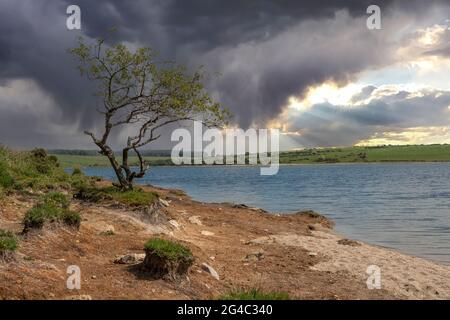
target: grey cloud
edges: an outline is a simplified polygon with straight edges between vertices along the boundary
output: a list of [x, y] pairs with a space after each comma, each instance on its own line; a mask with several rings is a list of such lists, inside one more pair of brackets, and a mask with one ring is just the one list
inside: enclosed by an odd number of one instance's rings
[[290, 131], [302, 133], [300, 137], [296, 138], [299, 143], [305, 146], [340, 146], [352, 145], [362, 140], [366, 140], [378, 132], [383, 132], [407, 130], [411, 128], [433, 126], [450, 126], [449, 118], [450, 92], [446, 91], [433, 91], [431, 92], [423, 92], [423, 96], [416, 96], [406, 92], [377, 98], [366, 104], [355, 106], [339, 106], [328, 103], [316, 104], [306, 111], [299, 112], [295, 111], [290, 113], [288, 121]]
[[450, 57], [450, 22], [448, 27], [443, 33], [438, 40], [438, 43], [434, 45], [435, 49], [431, 50], [425, 52], [424, 55], [433, 55], [437, 56]]
[[363, 88], [360, 93], [353, 96], [351, 100], [352, 103], [356, 103], [368, 99], [372, 93], [376, 88], [375, 86], [367, 86]]
[[[386, 29], [377, 33], [369, 32], [365, 27], [366, 8], [373, 1], [341, 0], [299, 1], [295, 0], [207, 1], [194, 0], [142, 1], [75, 1], [82, 9], [82, 33], [65, 29], [66, 7], [74, 1], [65, 0], [59, 1], [4, 0], [0, 4], [0, 86], [12, 79], [33, 79], [43, 91], [52, 96], [61, 112], [57, 123], [62, 126], [78, 123], [81, 131], [95, 126], [99, 118], [93, 111], [99, 103], [92, 96], [93, 86], [79, 76], [66, 49], [74, 45], [76, 37], [81, 34], [91, 37], [104, 36], [109, 27], [118, 26], [118, 32], [112, 35], [110, 41], [122, 41], [151, 46], [161, 52], [162, 57], [173, 59], [193, 67], [204, 65], [210, 73], [220, 72], [222, 76], [208, 80], [208, 86], [220, 100], [233, 111], [239, 124], [244, 127], [254, 122], [263, 123], [280, 112], [289, 96], [302, 94], [309, 86], [330, 80], [344, 83], [353, 78], [354, 74], [364, 69], [390, 63], [392, 44], [386, 43], [390, 30], [389, 16], [394, 12], [405, 10], [413, 15], [425, 14], [432, 5], [440, 5], [446, 1], [421, 2], [410, 0], [406, 6], [403, 1], [377, 1], [387, 12]], [[11, 141], [11, 132], [22, 125], [19, 118], [13, 117], [6, 121], [10, 114], [0, 113], [4, 125], [0, 130], [0, 140]], [[42, 137], [34, 134], [34, 127], [30, 125], [21, 129], [28, 132], [30, 144], [54, 144], [56, 138]], [[72, 141], [73, 137], [62, 131], [57, 141]], [[80, 132], [79, 141], [85, 139]]]

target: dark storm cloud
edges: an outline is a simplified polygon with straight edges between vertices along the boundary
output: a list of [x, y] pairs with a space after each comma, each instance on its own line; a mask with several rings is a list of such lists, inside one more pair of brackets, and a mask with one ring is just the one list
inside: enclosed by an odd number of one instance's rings
[[[68, 32], [65, 27], [66, 17], [61, 13], [65, 13], [66, 7], [63, 3], [27, 1], [1, 1], [0, 6], [0, 37], [1, 59], [0, 77], [5, 85], [11, 79], [32, 79], [46, 92], [50, 94], [56, 101], [63, 115], [60, 120], [69, 123], [79, 120], [87, 125], [91, 125], [93, 116], [87, 111], [93, 105], [92, 94], [92, 87], [80, 77], [74, 66], [72, 59], [66, 52], [67, 48], [72, 47], [79, 32]], [[8, 124], [11, 130], [22, 126], [21, 122], [12, 121]], [[3, 126], [2, 131], [10, 130]], [[35, 107], [39, 108], [38, 101]]]
[[[211, 77], [208, 88], [215, 92], [220, 101], [232, 110], [239, 125], [246, 127], [255, 122], [262, 125], [280, 112], [289, 96], [301, 94], [307, 87], [326, 80], [347, 81], [352, 73], [388, 59], [376, 49], [379, 43], [368, 31], [365, 26], [366, 9], [372, 1], [337, 1], [268, 1], [264, 0], [242, 1], [209, 1], [193, 0], [189, 1], [114, 2], [90, 1], [79, 2], [84, 12], [86, 32], [91, 37], [103, 36], [105, 30], [112, 26], [120, 26], [113, 38], [123, 41], [136, 41], [153, 46], [163, 55], [194, 67], [204, 64], [209, 72], [222, 74], [217, 78]], [[340, 15], [346, 22], [340, 23], [335, 16], [340, 9], [350, 13], [348, 18]], [[352, 40], [345, 34], [355, 29], [359, 31]], [[349, 40], [356, 47], [349, 53]], [[381, 1], [380, 5], [387, 6], [393, 1]], [[325, 33], [322, 32], [321, 20], [325, 22]], [[256, 55], [259, 59], [257, 64], [251, 62]], [[231, 69], [231, 65], [239, 65], [238, 69]], [[317, 23], [307, 23], [299, 28], [303, 21]], [[277, 42], [277, 47], [273, 48], [272, 42]], [[309, 43], [305, 48], [302, 43]]]
[[[264, 39], [268, 33], [275, 33], [308, 18], [331, 18], [337, 10], [345, 9], [349, 11], [351, 15], [358, 16], [365, 14], [365, 9], [374, 1], [364, 0], [329, 0], [307, 1], [281, 0], [277, 1], [263, 0], [255, 0], [243, 1], [239, 0], [221, 1], [214, 0], [210, 1], [200, 0], [178, 1], [173, 0], [161, 1], [91, 1], [86, 0], [77, 2], [85, 11], [87, 31], [90, 36], [103, 36], [103, 31], [112, 26], [121, 26], [117, 37], [123, 40], [128, 40], [132, 37], [145, 41], [149, 40], [149, 33], [154, 36], [155, 31], [161, 31], [170, 37], [167, 41], [179, 45], [194, 44], [202, 49], [208, 49], [223, 45], [236, 44], [247, 41]], [[381, 1], [384, 6], [393, 1]]]
[[[66, 9], [69, 4], [77, 4], [81, 7], [82, 21], [82, 34], [92, 38], [105, 36], [109, 28], [115, 26], [119, 30], [111, 36], [110, 41], [123, 41], [140, 45], [150, 45], [165, 57], [193, 66], [205, 65], [208, 71], [221, 73], [222, 77], [209, 79], [208, 86], [221, 101], [232, 110], [240, 126], [246, 126], [254, 122], [262, 123], [278, 114], [289, 96], [302, 94], [309, 86], [329, 80], [345, 83], [357, 72], [391, 62], [393, 46], [385, 41], [396, 21], [386, 24], [386, 30], [371, 33], [365, 28], [366, 9], [372, 0], [310, 1], [287, 0], [271, 1], [261, 0], [239, 1], [164, 0], [144, 1], [59, 1], [3, 0], [0, 4], [0, 86], [12, 79], [31, 79], [54, 100], [55, 107], [62, 112], [56, 120], [60, 126], [78, 124], [81, 130], [92, 127], [99, 119], [93, 111], [97, 105], [92, 95], [93, 87], [75, 71], [74, 62], [65, 50], [73, 45], [80, 32], [66, 30]], [[23, 132], [29, 131], [27, 143], [64, 147], [66, 141], [72, 140], [65, 131], [51, 139], [34, 131], [34, 125], [23, 126], [19, 118], [1, 112], [0, 137], [8, 137], [7, 143], [19, 143], [23, 139], [10, 134], [22, 126]], [[413, 15], [422, 14], [429, 8], [444, 1], [423, 2], [419, 1], [374, 1], [387, 11], [408, 11]], [[34, 101], [33, 108], [39, 108], [39, 101]], [[0, 95], [0, 104], [5, 103]]]

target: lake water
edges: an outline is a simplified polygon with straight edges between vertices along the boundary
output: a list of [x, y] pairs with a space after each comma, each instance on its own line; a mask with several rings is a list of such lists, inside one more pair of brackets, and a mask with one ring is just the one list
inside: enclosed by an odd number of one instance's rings
[[[279, 174], [272, 176], [261, 176], [258, 167], [243, 166], [153, 167], [139, 183], [156, 185], [164, 187], [183, 189], [196, 200], [207, 202], [224, 202], [243, 203], [275, 212], [293, 212], [310, 209], [320, 213], [336, 221], [336, 230], [350, 238], [397, 249], [406, 253], [431, 259], [450, 265], [450, 163], [401, 163], [394, 164], [296, 165], [280, 166]], [[85, 168], [86, 174], [102, 176], [111, 179], [115, 178], [110, 168]]]

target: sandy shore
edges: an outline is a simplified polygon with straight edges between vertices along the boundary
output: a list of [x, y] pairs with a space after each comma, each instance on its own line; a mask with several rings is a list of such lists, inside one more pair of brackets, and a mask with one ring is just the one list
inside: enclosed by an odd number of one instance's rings
[[[290, 233], [272, 235], [253, 240], [254, 243], [276, 243], [281, 245], [299, 247], [318, 254], [326, 259], [314, 265], [310, 269], [321, 271], [326, 271], [334, 273], [347, 272], [358, 278], [362, 281], [366, 281], [373, 272], [369, 266], [375, 266], [379, 271], [381, 287], [396, 296], [409, 299], [448, 299], [450, 295], [450, 267], [437, 264], [427, 260], [402, 254], [390, 249], [370, 245], [360, 242], [348, 241], [341, 236], [329, 230], [311, 232], [313, 236], [302, 236]], [[338, 243], [351, 243], [346, 246]], [[373, 282], [369, 281], [372, 286], [376, 286]]]
[[[264, 290], [274, 290], [288, 292], [293, 298], [302, 299], [450, 299], [450, 267], [402, 254], [392, 250], [349, 240], [335, 233], [332, 228], [332, 222], [321, 216], [309, 213], [279, 215], [267, 213], [262, 210], [229, 204], [207, 204], [194, 201], [177, 191], [150, 187], [164, 198], [161, 217], [151, 221], [141, 212], [110, 204], [99, 205], [73, 201], [72, 208], [81, 211], [83, 219], [80, 230], [52, 228], [30, 234], [21, 238], [20, 247], [15, 260], [7, 263], [0, 261], [0, 299], [61, 299], [72, 297], [88, 296], [93, 299], [213, 299], [236, 288], [258, 287]], [[163, 236], [183, 243], [190, 247], [196, 259], [186, 282], [178, 283], [147, 279], [135, 265], [114, 264], [113, 259], [124, 254], [142, 254], [144, 241], [156, 235]], [[21, 220], [26, 210], [33, 205], [33, 201], [15, 195], [0, 206], [0, 228], [5, 228], [19, 233], [22, 229]], [[66, 288], [67, 265], [79, 265], [83, 275], [82, 288], [75, 292]], [[365, 272], [370, 265], [378, 266], [380, 273], [381, 289], [369, 289], [366, 282], [370, 275]], [[204, 262], [217, 271], [218, 279], [204, 270]], [[103, 232], [112, 228], [114, 236], [103, 236]]]

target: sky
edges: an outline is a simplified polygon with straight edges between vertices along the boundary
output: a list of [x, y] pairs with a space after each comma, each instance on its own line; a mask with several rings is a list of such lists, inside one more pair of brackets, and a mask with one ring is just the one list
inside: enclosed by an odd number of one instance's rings
[[[75, 46], [77, 37], [82, 36], [89, 40], [108, 35], [107, 44], [125, 43], [131, 49], [148, 45], [164, 57], [193, 69], [203, 65], [208, 74], [206, 86], [212, 96], [234, 114], [232, 126], [243, 128], [280, 128], [282, 149], [312, 147], [362, 145], [450, 143], [450, 0], [412, 1], [393, 0], [387, 1], [344, 0], [340, 1], [258, 0], [241, 1], [197, 0], [110, 1], [1, 0], [0, 8], [0, 143], [19, 148], [36, 147], [74, 149], [93, 149], [90, 138], [83, 134], [84, 130], [96, 131], [102, 124], [101, 115], [95, 112], [98, 102], [94, 95], [95, 86], [79, 75], [74, 59], [67, 53], [67, 49]], [[81, 8], [81, 30], [68, 30], [66, 9], [73, 3]], [[366, 11], [371, 3], [381, 7], [381, 29], [369, 30], [366, 23], [370, 15]], [[151, 149], [167, 149], [170, 145], [170, 131], [174, 128], [166, 128], [161, 139], [152, 145]], [[119, 132], [110, 139], [115, 147], [126, 141], [126, 132]], [[107, 35], [110, 27], [115, 27], [117, 32]]]

